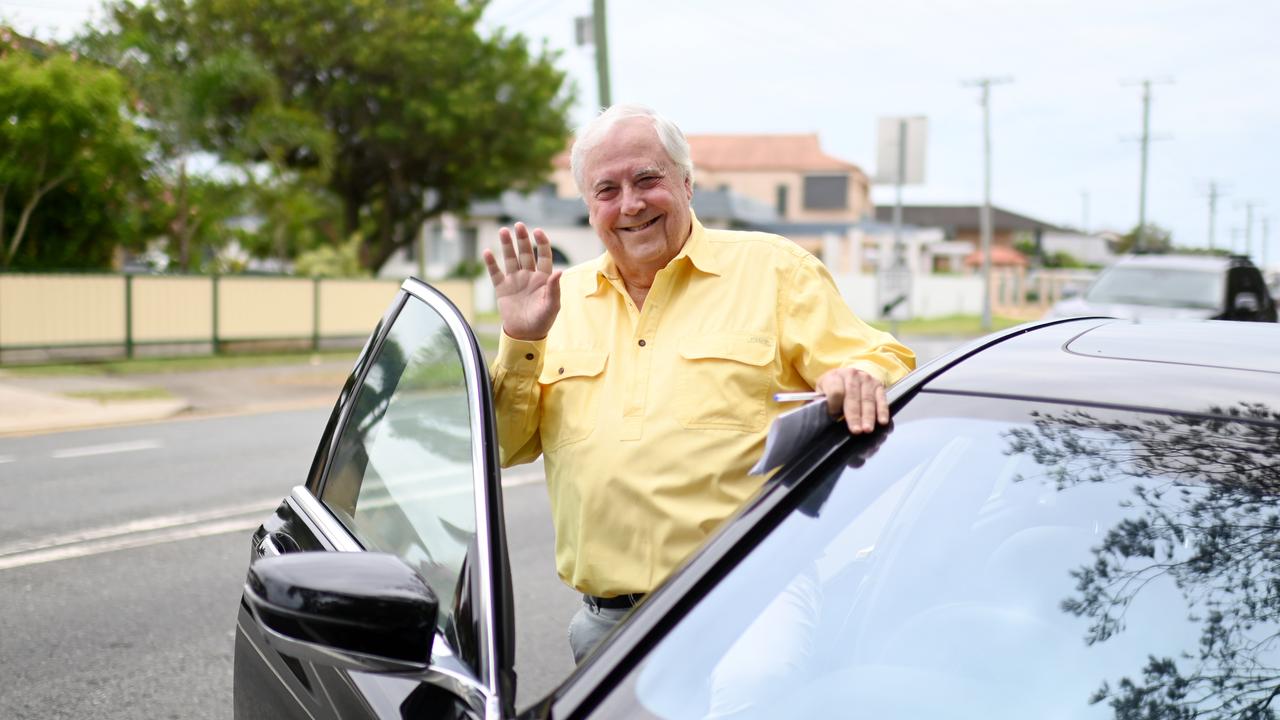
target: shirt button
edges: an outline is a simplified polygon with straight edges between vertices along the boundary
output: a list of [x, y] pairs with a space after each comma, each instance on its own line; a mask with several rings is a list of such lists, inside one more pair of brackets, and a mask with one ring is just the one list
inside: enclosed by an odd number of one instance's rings
[[565, 368], [561, 367], [558, 370], [558, 374], [563, 374], [565, 370], [563, 369]]
[[531, 353], [527, 353], [525, 356], [526, 361], [527, 360], [533, 360], [535, 356]]
[[638, 343], [640, 347], [644, 347], [646, 345], [646, 341], [643, 339], [639, 339]]

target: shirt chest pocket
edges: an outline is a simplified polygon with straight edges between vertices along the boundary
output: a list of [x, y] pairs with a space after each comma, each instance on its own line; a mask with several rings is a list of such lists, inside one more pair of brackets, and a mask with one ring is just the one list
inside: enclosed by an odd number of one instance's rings
[[539, 380], [542, 393], [542, 415], [540, 423], [541, 441], [545, 452], [584, 439], [590, 435], [598, 420], [600, 395], [603, 384], [603, 373], [607, 363], [608, 353], [603, 351], [562, 351], [547, 353]]
[[755, 432], [762, 430], [766, 422], [766, 402], [772, 379], [771, 368], [775, 353], [775, 341], [773, 337], [748, 334], [718, 334], [684, 338], [678, 345], [676, 406], [680, 422], [687, 428], [713, 428]]

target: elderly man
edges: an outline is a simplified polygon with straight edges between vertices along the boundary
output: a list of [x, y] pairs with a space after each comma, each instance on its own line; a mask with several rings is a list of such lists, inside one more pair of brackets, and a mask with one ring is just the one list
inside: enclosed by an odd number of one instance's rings
[[543, 454], [556, 536], [556, 566], [563, 581], [584, 594], [584, 603], [570, 624], [569, 635], [576, 662], [582, 659], [646, 592], [650, 592], [762, 483], [747, 472], [761, 453], [771, 419], [788, 408], [773, 401], [774, 392], [814, 389], [824, 394], [832, 416], [842, 415], [851, 433], [865, 433], [890, 420], [884, 389], [914, 367], [914, 354], [887, 334], [870, 328], [850, 311], [824, 267], [804, 249], [777, 235], [704, 229], [691, 210], [693, 171], [687, 142], [677, 126], [642, 106], [612, 106], [581, 130], [571, 151], [571, 168], [606, 254], [562, 273], [553, 269], [548, 235], [520, 224], [500, 230], [501, 264], [488, 249], [484, 255], [504, 328], [492, 370], [502, 465], [524, 464]]

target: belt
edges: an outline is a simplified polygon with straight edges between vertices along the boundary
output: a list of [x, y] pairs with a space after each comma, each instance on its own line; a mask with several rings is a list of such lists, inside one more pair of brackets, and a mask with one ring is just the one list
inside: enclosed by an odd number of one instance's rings
[[631, 594], [626, 594], [613, 597], [601, 597], [585, 594], [583, 596], [584, 603], [589, 606], [598, 609], [628, 609], [633, 607], [639, 603], [646, 595], [642, 593], [635, 593]]

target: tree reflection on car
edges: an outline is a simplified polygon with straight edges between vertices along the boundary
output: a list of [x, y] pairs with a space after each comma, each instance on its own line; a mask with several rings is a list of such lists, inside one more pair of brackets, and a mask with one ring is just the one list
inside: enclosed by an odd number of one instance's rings
[[1139, 595], [1159, 577], [1171, 578], [1185, 600], [1188, 619], [1200, 623], [1199, 647], [1186, 649], [1180, 657], [1151, 655], [1138, 680], [1128, 676], [1101, 685], [1090, 702], [1108, 701], [1118, 717], [1273, 718], [1270, 702], [1280, 693], [1280, 670], [1276, 664], [1280, 600], [1280, 468], [1274, 455], [1280, 444], [1280, 414], [1261, 403], [1243, 403], [1230, 408], [1210, 408], [1208, 416], [1180, 415], [1149, 417], [1137, 422], [1104, 419], [1084, 410], [1036, 414], [1032, 427], [1011, 429], [1009, 453], [1031, 453], [1047, 469], [1044, 479], [1065, 492], [1080, 484], [1137, 479], [1126, 502], [1141, 512], [1112, 526], [1093, 550], [1094, 564], [1070, 571], [1077, 582], [1077, 594], [1062, 601], [1063, 611], [1092, 620], [1084, 639], [1088, 645], [1105, 642], [1126, 629], [1126, 615]]

